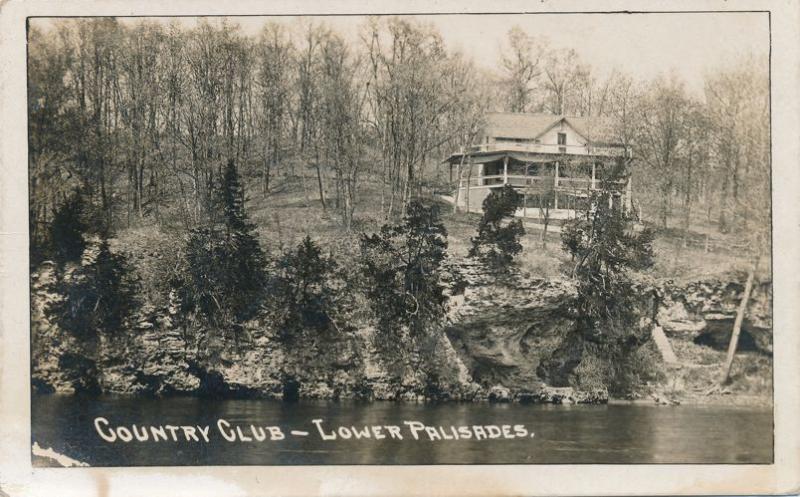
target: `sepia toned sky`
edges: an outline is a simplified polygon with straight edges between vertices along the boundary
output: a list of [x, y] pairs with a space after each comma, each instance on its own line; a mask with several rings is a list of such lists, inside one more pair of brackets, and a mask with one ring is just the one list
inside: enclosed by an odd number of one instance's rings
[[[555, 47], [574, 48], [583, 60], [591, 64], [598, 76], [603, 77], [615, 68], [627, 73], [638, 79], [650, 79], [661, 73], [674, 72], [685, 80], [690, 91], [701, 92], [703, 85], [703, 78], [706, 71], [731, 62], [740, 55], [749, 54], [765, 57], [769, 51], [769, 21], [766, 13], [717, 12], [713, 13], [587, 14], [493, 14], [413, 16], [420, 20], [431, 23], [439, 30], [450, 50], [456, 49], [471, 57], [479, 65], [493, 70], [500, 67], [499, 57], [510, 27], [517, 25], [532, 36], [544, 37]], [[365, 16], [328, 16], [324, 17], [306, 17], [305, 21], [325, 22], [347, 38], [355, 41], [365, 21]], [[298, 17], [230, 17], [229, 21], [239, 24], [245, 33], [257, 34], [265, 22], [272, 20], [293, 24], [298, 22]], [[174, 21], [187, 26], [193, 26], [199, 18], [156, 18], [165, 23]], [[31, 24], [46, 26], [51, 24], [50, 20], [34, 19]], [[206, 18], [218, 23], [220, 18]]]

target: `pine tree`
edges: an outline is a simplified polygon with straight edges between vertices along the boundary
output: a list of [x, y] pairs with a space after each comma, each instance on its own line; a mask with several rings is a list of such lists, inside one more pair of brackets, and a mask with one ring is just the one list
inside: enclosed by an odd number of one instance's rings
[[619, 390], [628, 387], [619, 380], [625, 375], [625, 366], [638, 350], [649, 338], [649, 333], [640, 326], [645, 295], [641, 295], [633, 287], [630, 271], [650, 268], [653, 263], [653, 232], [647, 228], [638, 232], [634, 230], [631, 218], [609, 201], [613, 193], [613, 181], [619, 178], [620, 170], [614, 170], [601, 188], [590, 196], [590, 209], [582, 216], [565, 224], [562, 233], [562, 245], [574, 262], [572, 273], [576, 281], [577, 295], [574, 304], [576, 323], [576, 336], [572, 337], [583, 354], [575, 370], [596, 376], [595, 380], [610, 388]]
[[244, 192], [235, 164], [231, 161], [227, 166], [222, 179], [216, 190], [216, 211], [211, 213], [211, 219], [208, 225], [191, 230], [188, 238], [183, 271], [173, 284], [181, 298], [183, 315], [190, 320], [198, 316], [205, 325], [222, 332], [223, 338], [232, 335], [237, 345], [243, 329], [243, 323], [257, 315], [262, 305], [266, 282], [266, 257], [260, 246], [255, 230], [255, 225], [249, 222], [245, 209]]
[[[404, 350], [417, 348], [427, 338], [444, 317], [446, 300], [440, 279], [441, 265], [446, 255], [447, 241], [447, 232], [440, 220], [437, 206], [426, 207], [417, 201], [412, 201], [402, 222], [397, 225], [384, 225], [379, 233], [361, 237], [362, 272], [365, 282], [365, 291], [375, 318], [378, 336], [377, 345], [389, 355], [403, 354]], [[411, 341], [410, 345], [405, 339], [406, 331]]]
[[480, 260], [495, 269], [506, 270], [513, 261], [514, 257], [521, 252], [522, 246], [519, 240], [525, 232], [521, 220], [517, 219], [511, 219], [520, 205], [521, 197], [511, 186], [506, 185], [502, 188], [493, 190], [483, 201], [483, 215], [479, 223], [477, 236], [472, 238], [472, 245], [467, 256]]
[[94, 392], [98, 390], [97, 378], [101, 355], [100, 342], [102, 335], [109, 338], [120, 336], [137, 305], [138, 282], [134, 279], [126, 255], [112, 253], [108, 240], [103, 236], [88, 243], [79, 266], [60, 275], [52, 290], [62, 297], [50, 303], [45, 310], [49, 320], [76, 339], [76, 347], [59, 359], [59, 367], [68, 375], [72, 375], [74, 385], [77, 390]]
[[56, 211], [49, 228], [49, 239], [50, 251], [54, 260], [60, 263], [78, 261], [83, 253], [86, 246], [84, 235], [87, 231], [88, 227], [85, 221], [86, 207], [84, 196], [80, 190], [76, 190]]
[[350, 293], [341, 289], [346, 283], [340, 273], [338, 265], [332, 257], [324, 256], [318, 244], [307, 235], [296, 249], [289, 251], [278, 261], [276, 275], [270, 288], [270, 313], [274, 318], [281, 340], [290, 341], [298, 338], [308, 331], [323, 333], [337, 331], [336, 316], [349, 306], [345, 301]]

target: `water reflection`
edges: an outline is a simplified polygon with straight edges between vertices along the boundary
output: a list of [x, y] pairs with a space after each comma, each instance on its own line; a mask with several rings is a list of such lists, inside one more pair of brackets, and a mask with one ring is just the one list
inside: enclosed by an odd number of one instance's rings
[[[772, 459], [772, 413], [770, 409], [723, 407], [660, 407], [645, 405], [571, 406], [463, 403], [429, 404], [378, 402], [302, 402], [291, 404], [264, 400], [150, 399], [35, 396], [32, 400], [32, 436], [39, 444], [93, 465], [283, 465], [316, 464], [461, 464], [564, 463], [770, 463]], [[95, 432], [93, 422], [98, 415], [108, 418], [112, 425], [211, 425], [211, 443], [179, 441], [136, 443], [105, 443]], [[535, 437], [481, 440], [469, 439], [429, 441], [424, 435], [415, 442], [403, 421], [418, 421], [430, 426], [524, 425]], [[323, 419], [327, 429], [342, 426], [401, 425], [404, 440], [376, 439], [321, 441], [311, 420]], [[225, 442], [217, 431], [216, 423], [221, 417], [234, 425], [280, 426], [287, 436], [285, 440], [257, 442]], [[288, 435], [292, 429], [310, 432], [306, 437]]]

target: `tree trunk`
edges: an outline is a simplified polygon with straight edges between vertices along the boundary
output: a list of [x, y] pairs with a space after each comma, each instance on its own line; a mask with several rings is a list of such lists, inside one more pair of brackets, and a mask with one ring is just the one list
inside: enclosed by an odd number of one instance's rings
[[547, 245], [547, 235], [549, 223], [549, 207], [546, 207], [544, 212], [543, 221], [542, 239], [541, 240], [543, 249], [546, 249]]
[[737, 313], [727, 353], [726, 360], [723, 367], [723, 372], [720, 384], [724, 385], [728, 382], [734, 356], [738, 345], [738, 341], [744, 317], [751, 294], [755, 272], [757, 271], [760, 257], [759, 254], [756, 258], [748, 274], [744, 292]]
[[688, 240], [691, 223], [692, 195], [692, 169], [693, 165], [691, 162], [692, 159], [690, 155], [687, 165], [687, 170], [684, 203], [684, 234], [682, 242], [683, 249], [688, 247]]
[[[460, 196], [461, 183], [462, 179], [464, 161], [466, 157], [466, 154], [462, 154], [462, 156], [458, 166], [457, 173], [456, 188], [454, 198], [454, 204], [453, 211], [454, 213], [458, 212], [458, 203]], [[451, 166], [451, 173], [452, 171], [452, 164]]]
[[472, 172], [473, 166], [472, 159], [470, 156], [469, 160], [468, 165], [467, 179], [465, 187], [465, 209], [468, 214], [470, 211], [470, 194], [471, 186]]
[[327, 207], [324, 195], [324, 190], [323, 186], [321, 170], [318, 162], [317, 161], [316, 166], [317, 177], [320, 200], [324, 212], [327, 208]]
[[727, 164], [723, 171], [722, 184], [720, 191], [720, 206], [718, 222], [718, 228], [721, 233], [727, 233], [729, 229], [728, 224], [728, 210], [729, 200], [728, 193], [730, 180], [729, 179], [730, 164]]
[[270, 157], [268, 152], [269, 146], [265, 144], [264, 150], [263, 173], [262, 171], [263, 183], [263, 191], [264, 195], [269, 194], [270, 190], [270, 176], [271, 162], [272, 158]]

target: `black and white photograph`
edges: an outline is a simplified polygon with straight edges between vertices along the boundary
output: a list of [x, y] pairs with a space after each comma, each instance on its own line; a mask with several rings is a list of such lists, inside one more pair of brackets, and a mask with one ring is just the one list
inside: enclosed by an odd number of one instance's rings
[[635, 465], [770, 465], [774, 463], [773, 265], [771, 81], [771, 16], [769, 11], [610, 12], [333, 15], [27, 16], [27, 117], [27, 171], [28, 231], [29, 309], [30, 460], [33, 467], [620, 464]]

